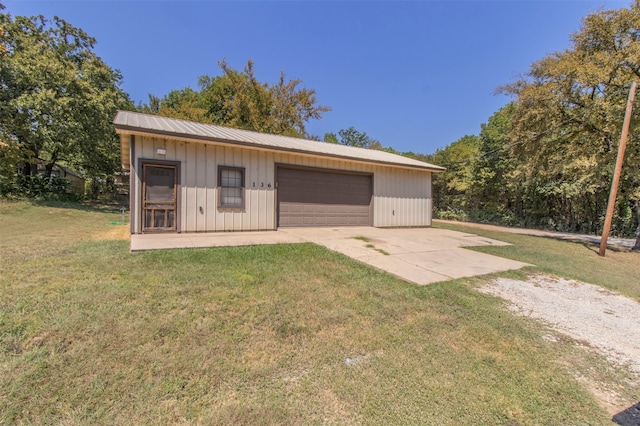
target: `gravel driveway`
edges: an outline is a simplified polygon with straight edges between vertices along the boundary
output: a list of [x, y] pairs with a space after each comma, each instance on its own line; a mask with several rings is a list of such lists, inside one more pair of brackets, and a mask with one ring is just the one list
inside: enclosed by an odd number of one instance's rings
[[543, 320], [552, 328], [573, 338], [587, 343], [599, 351], [611, 361], [640, 374], [640, 304], [636, 301], [612, 292], [601, 287], [576, 281], [540, 275], [524, 281], [502, 278], [498, 278], [478, 290], [482, 292], [501, 297], [509, 301], [511, 309], [521, 315]]

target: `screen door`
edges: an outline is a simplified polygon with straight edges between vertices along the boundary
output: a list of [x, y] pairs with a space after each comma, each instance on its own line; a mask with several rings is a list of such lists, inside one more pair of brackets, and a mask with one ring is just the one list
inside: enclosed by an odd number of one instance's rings
[[176, 167], [163, 165], [143, 164], [143, 232], [158, 231], [176, 231]]

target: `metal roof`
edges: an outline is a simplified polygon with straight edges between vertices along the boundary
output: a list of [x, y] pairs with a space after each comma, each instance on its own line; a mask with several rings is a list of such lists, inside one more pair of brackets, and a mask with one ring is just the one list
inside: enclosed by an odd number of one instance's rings
[[[221, 143], [265, 149], [269, 150], [299, 153], [364, 162], [392, 165], [407, 168], [424, 169], [435, 172], [444, 171], [442, 167], [383, 151], [360, 148], [285, 136], [269, 134], [220, 126], [127, 111], [118, 111], [113, 121], [117, 132], [121, 135], [136, 134], [146, 134], [163, 135], [168, 137], [195, 140], [205, 143]], [[128, 143], [121, 137], [122, 160], [128, 159]]]

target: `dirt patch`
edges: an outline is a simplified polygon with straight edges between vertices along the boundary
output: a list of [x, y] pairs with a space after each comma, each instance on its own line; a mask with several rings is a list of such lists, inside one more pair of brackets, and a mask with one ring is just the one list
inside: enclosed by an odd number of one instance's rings
[[[637, 380], [640, 374], [640, 303], [598, 286], [549, 276], [539, 275], [531, 277], [526, 281], [498, 278], [478, 289], [482, 292], [500, 297], [510, 302], [509, 309], [520, 315], [538, 319], [547, 324], [550, 328], [567, 336], [596, 351], [613, 364], [628, 371]], [[610, 412], [614, 412], [625, 402], [617, 401], [615, 392], [605, 386], [585, 377], [580, 378]]]
[[125, 240], [129, 239], [130, 234], [128, 225], [110, 225], [106, 227], [93, 235], [92, 236], [93, 239], [102, 241], [109, 240]]

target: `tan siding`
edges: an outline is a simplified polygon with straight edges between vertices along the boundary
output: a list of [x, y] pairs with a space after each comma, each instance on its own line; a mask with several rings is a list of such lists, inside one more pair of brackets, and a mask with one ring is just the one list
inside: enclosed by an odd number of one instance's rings
[[[251, 182], [252, 187], [251, 190], [256, 201], [252, 212], [258, 212], [255, 216], [257, 217], [258, 225], [258, 229], [270, 229], [267, 223], [267, 209], [275, 209], [275, 205], [269, 205], [267, 202], [267, 198], [266, 191], [260, 189], [260, 182], [263, 180], [266, 173], [266, 162], [272, 158], [270, 155], [264, 152], [258, 152], [258, 163], [255, 172], [255, 180]], [[253, 185], [255, 182], [255, 188]]]
[[[232, 214], [229, 210], [218, 209], [218, 216], [220, 223], [218, 229], [223, 231], [227, 230], [231, 228], [233, 219]], [[230, 148], [226, 147], [221, 147], [221, 154], [217, 162], [217, 166], [225, 165], [226, 166], [232, 166], [233, 160], [233, 156]]]
[[155, 158], [154, 145], [154, 138], [143, 138], [143, 142], [142, 147], [138, 154], [140, 159], [141, 158], [147, 158], [151, 159]]
[[175, 141], [169, 140], [165, 140], [165, 145], [166, 155], [167, 159], [173, 160], [174, 162], [177, 157], [177, 145], [178, 145]]
[[374, 189], [374, 226], [382, 227], [419, 226], [431, 226], [430, 205], [430, 172], [399, 170], [394, 170], [383, 167], [376, 167], [377, 171], [375, 176]]
[[183, 164], [186, 174], [186, 179], [185, 183], [186, 189], [186, 197], [183, 202], [186, 207], [185, 219], [184, 220], [185, 225], [184, 232], [193, 232], [197, 231], [196, 223], [197, 221], [197, 192], [196, 188], [197, 182], [197, 155], [195, 143], [186, 143], [185, 148], [186, 160]]
[[[248, 151], [239, 149], [233, 149], [234, 159], [234, 166], [240, 167], [244, 167], [246, 173], [246, 169], [249, 165], [244, 163], [246, 157], [247, 162], [250, 157], [248, 155]], [[246, 211], [235, 211], [233, 215], [233, 225], [232, 229], [247, 229], [244, 225], [244, 217], [247, 216]], [[244, 193], [243, 196], [246, 197], [246, 174], [245, 176], [245, 188], [243, 189]], [[247, 155], [243, 155], [244, 152]]]
[[141, 183], [139, 165], [139, 154], [142, 149], [143, 142], [143, 138], [137, 137], [135, 140], [135, 146], [132, 150], [131, 162], [132, 166], [131, 171], [131, 186], [130, 190], [133, 191], [135, 198], [133, 204], [130, 208], [130, 213], [132, 224], [132, 233], [141, 233], [140, 213], [141, 209]]
[[213, 146], [214, 154], [213, 163], [208, 166], [213, 169], [213, 180], [210, 184], [214, 189], [214, 195], [215, 203], [213, 208], [214, 214], [214, 219], [212, 225], [209, 226], [209, 229], [215, 231], [224, 231], [224, 214], [218, 208], [218, 204], [219, 196], [217, 187], [218, 185], [218, 165], [224, 165], [224, 152], [225, 148], [222, 146]]
[[265, 219], [267, 228], [271, 229], [275, 229], [276, 225], [275, 216], [275, 207], [276, 203], [275, 194], [275, 167], [272, 155], [269, 154], [271, 161], [265, 161], [264, 173], [265, 187], [260, 189], [265, 192], [267, 209], [265, 209], [266, 215], [266, 219]]
[[215, 230], [215, 226], [217, 217], [217, 191], [216, 187], [217, 183], [217, 170], [215, 165], [216, 155], [216, 146], [207, 146], [206, 157], [206, 173], [207, 171], [206, 180], [207, 189], [206, 200], [207, 204], [206, 211], [206, 230], [209, 231]]
[[153, 158], [160, 158], [164, 159], [167, 155], [163, 156], [162, 155], [157, 153], [157, 150], [165, 150], [166, 152], [166, 147], [165, 140], [160, 138], [153, 138], [153, 144], [152, 148], [153, 152]]
[[206, 146], [199, 143], [196, 147], [196, 216], [196, 231], [201, 232], [206, 231], [206, 218], [205, 209], [207, 208], [206, 201], [206, 173], [207, 169], [206, 156]]
[[255, 186], [258, 179], [259, 167], [259, 153], [256, 151], [251, 151], [246, 172], [246, 180], [245, 184], [246, 190], [246, 200], [245, 198], [246, 210], [249, 214], [245, 215], [246, 220], [242, 227], [245, 229], [258, 229], [258, 218], [260, 214], [260, 208], [259, 204], [258, 193]]
[[[180, 172], [180, 192], [178, 200], [179, 202], [178, 209], [180, 212], [180, 231], [185, 233], [186, 227], [186, 212], [187, 186], [186, 155], [186, 142], [175, 142], [173, 152], [175, 156], [172, 159], [167, 156], [167, 160], [179, 161], [181, 163]], [[170, 154], [168, 150], [166, 154]]]

